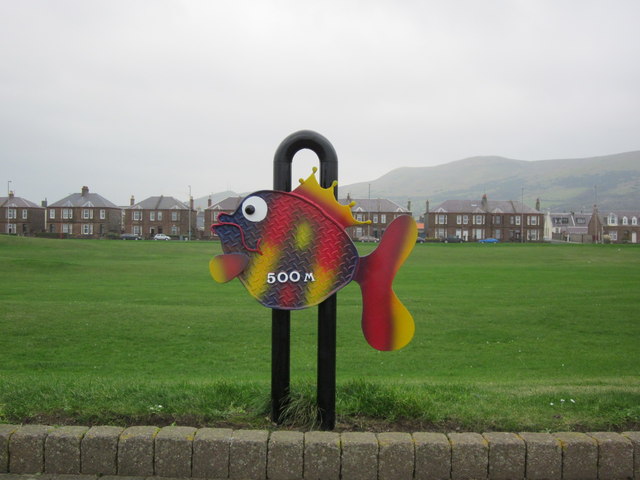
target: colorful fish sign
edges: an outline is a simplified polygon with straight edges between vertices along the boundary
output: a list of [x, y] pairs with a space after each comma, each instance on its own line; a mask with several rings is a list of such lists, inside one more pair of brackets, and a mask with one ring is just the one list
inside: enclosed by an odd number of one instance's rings
[[412, 338], [415, 330], [413, 318], [392, 290], [392, 283], [396, 273], [411, 251], [417, 238], [417, 225], [410, 215], [399, 215], [387, 228], [378, 247], [368, 256], [360, 257], [355, 246], [346, 232], [347, 227], [370, 222], [361, 222], [354, 219], [350, 208], [355, 204], [343, 205], [336, 201], [333, 193], [337, 183], [326, 189], [321, 187], [316, 180], [314, 167], [314, 173], [291, 192], [259, 191], [247, 196], [232, 215], [220, 214], [217, 223], [210, 228], [220, 237], [224, 254], [214, 257], [210, 262], [210, 272], [217, 282], [226, 282], [238, 277], [250, 294], [266, 307], [289, 310], [302, 309], [319, 304], [354, 279], [361, 287], [363, 300], [362, 329], [367, 342], [378, 350], [394, 350], [404, 347]]

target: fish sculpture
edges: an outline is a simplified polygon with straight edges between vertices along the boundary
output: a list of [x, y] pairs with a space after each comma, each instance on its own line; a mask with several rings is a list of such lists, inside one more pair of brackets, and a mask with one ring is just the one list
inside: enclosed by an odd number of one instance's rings
[[362, 328], [367, 342], [376, 349], [386, 351], [400, 349], [410, 342], [414, 334], [415, 326], [411, 315], [392, 290], [392, 283], [396, 273], [412, 250], [417, 237], [416, 223], [410, 215], [400, 215], [388, 226], [377, 248], [369, 255], [361, 257], [345, 229], [363, 223], [352, 216], [351, 209], [355, 204], [341, 205], [335, 198], [336, 181], [328, 188], [322, 188], [316, 180], [314, 167], [312, 174], [291, 192], [263, 190], [247, 196], [233, 214], [220, 214], [217, 222], [210, 227], [221, 239], [223, 254], [215, 256], [210, 262], [210, 272], [215, 281], [223, 283], [237, 277], [251, 295], [266, 307], [289, 310], [301, 309], [317, 305], [353, 280], [360, 285], [363, 299]]

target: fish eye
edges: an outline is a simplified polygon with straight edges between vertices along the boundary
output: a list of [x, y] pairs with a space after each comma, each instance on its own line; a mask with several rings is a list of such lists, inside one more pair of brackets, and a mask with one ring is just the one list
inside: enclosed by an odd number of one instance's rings
[[267, 205], [264, 199], [258, 196], [254, 196], [246, 199], [243, 203], [241, 208], [243, 216], [248, 220], [253, 222], [257, 222], [261, 221], [266, 217], [268, 209]]

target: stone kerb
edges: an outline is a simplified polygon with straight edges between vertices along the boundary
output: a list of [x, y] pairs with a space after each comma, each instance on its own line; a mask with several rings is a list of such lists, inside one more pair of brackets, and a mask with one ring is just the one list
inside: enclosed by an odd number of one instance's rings
[[70, 426], [57, 428], [41, 425], [0, 425], [0, 480], [25, 480], [35, 475], [43, 480], [70, 479], [96, 480], [104, 476], [106, 480], [125, 479], [129, 477], [281, 480], [402, 479], [436, 480], [481, 478], [486, 479], [640, 479], [640, 432], [551, 433], [431, 433], [309, 432], [223, 429], [211, 428], [137, 426], [126, 428], [108, 426], [84, 427]]

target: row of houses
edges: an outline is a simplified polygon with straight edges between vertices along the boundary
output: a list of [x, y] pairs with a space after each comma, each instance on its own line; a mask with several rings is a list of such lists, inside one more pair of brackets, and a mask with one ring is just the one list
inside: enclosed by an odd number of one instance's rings
[[[21, 235], [33, 235], [45, 233], [50, 236], [92, 238], [117, 237], [124, 233], [136, 235], [142, 238], [152, 238], [157, 234], [164, 234], [174, 238], [216, 239], [209, 226], [217, 222], [219, 214], [235, 212], [243, 197], [229, 197], [214, 204], [210, 198], [207, 207], [201, 211], [194, 208], [193, 199], [187, 204], [169, 196], [152, 196], [137, 203], [132, 195], [129, 206], [118, 206], [84, 186], [81, 190], [49, 205], [45, 202], [39, 205], [9, 193], [8, 197], [0, 197], [0, 232]], [[602, 216], [595, 207], [592, 213], [542, 213], [538, 199], [535, 209], [518, 201], [503, 201], [489, 200], [485, 194], [479, 201], [467, 200], [448, 200], [431, 209], [428, 201], [419, 226], [420, 234], [427, 238], [438, 240], [476, 241], [490, 238], [510, 242], [538, 242], [555, 240], [585, 243], [609, 241], [615, 243], [638, 243], [640, 235], [640, 212], [626, 211], [608, 212]], [[355, 202], [352, 211], [355, 219], [371, 223], [347, 229], [353, 240], [375, 241], [380, 238], [390, 223], [400, 215], [412, 215], [410, 201], [405, 208], [388, 199], [358, 199], [348, 196], [338, 201], [345, 205]]]

